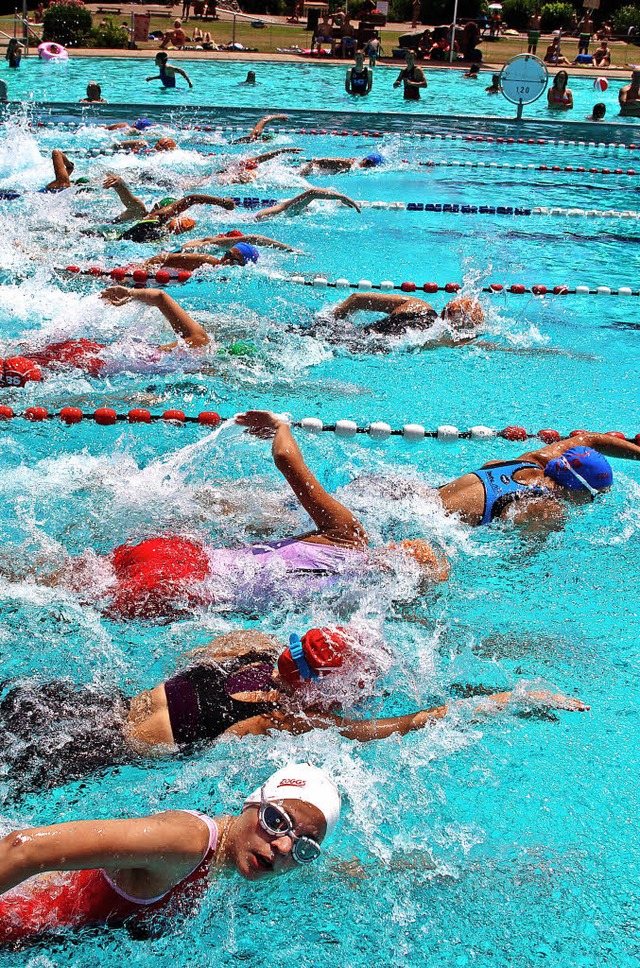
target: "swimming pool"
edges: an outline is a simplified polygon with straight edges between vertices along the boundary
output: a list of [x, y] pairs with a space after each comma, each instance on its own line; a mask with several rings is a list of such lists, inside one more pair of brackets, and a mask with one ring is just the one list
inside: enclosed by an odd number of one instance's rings
[[[2, 827], [184, 807], [239, 806], [243, 792], [287, 758], [308, 758], [334, 772], [346, 798], [345, 815], [326, 862], [298, 877], [252, 886], [229, 880], [211, 889], [202, 909], [161, 937], [137, 941], [123, 931], [88, 931], [53, 946], [44, 942], [28, 955], [32, 964], [113, 965], [129, 958], [144, 966], [171, 960], [177, 965], [364, 966], [639, 965], [636, 879], [638, 778], [631, 766], [637, 745], [637, 608], [630, 599], [638, 583], [638, 464], [614, 461], [615, 486], [605, 498], [575, 511], [548, 540], [501, 526], [473, 531], [444, 516], [433, 502], [415, 497], [391, 501], [369, 475], [441, 483], [494, 457], [518, 455], [527, 446], [506, 441], [370, 439], [297, 434], [310, 465], [362, 518], [375, 544], [428, 533], [451, 555], [452, 578], [436, 590], [414, 599], [411, 574], [401, 574], [402, 597], [385, 581], [298, 603], [285, 594], [268, 614], [238, 615], [201, 608], [188, 620], [158, 626], [112, 621], [68, 591], [1, 578], [3, 678], [31, 675], [116, 685], [128, 692], [156, 683], [174, 668], [179, 656], [225, 629], [256, 625], [283, 635], [331, 620], [369, 622], [382, 631], [399, 659], [368, 709], [390, 715], [455, 696], [460, 683], [499, 689], [519, 681], [546, 680], [592, 704], [589, 714], [527, 719], [510, 714], [472, 723], [464, 712], [423, 733], [361, 746], [329, 733], [224, 741], [198, 757], [123, 768], [16, 804], [3, 794]], [[291, 283], [290, 276], [457, 283], [476, 293], [488, 282], [636, 287], [636, 218], [476, 214], [320, 207], [297, 219], [264, 222], [263, 231], [302, 250], [297, 257], [266, 250], [257, 266], [196, 277], [171, 292], [226, 345], [253, 340], [257, 355], [240, 358], [215, 351], [192, 373], [180, 358], [165, 369], [135, 367], [137, 340], [160, 344], [167, 336], [154, 313], [104, 306], [98, 280], [52, 273], [52, 265], [121, 265], [149, 249], [79, 232], [116, 214], [118, 200], [101, 192], [31, 195], [49, 177], [51, 148], [108, 147], [114, 136], [92, 126], [32, 129], [16, 118], [7, 124], [0, 156], [0, 186], [25, 193], [14, 202], [2, 202], [0, 338], [3, 353], [79, 335], [103, 339], [131, 364], [103, 381], [72, 372], [1, 395], [17, 411], [29, 405], [167, 409], [218, 410], [224, 417], [251, 405], [334, 421], [442, 424], [600, 429], [637, 433], [638, 297], [481, 294], [492, 348], [424, 349], [408, 338], [384, 353], [352, 351], [304, 333], [345, 293]], [[289, 534], [305, 524], [270, 461], [267, 446], [226, 427], [214, 433], [194, 427], [32, 423], [2, 422], [2, 576], [16, 562], [51, 569], [64, 557], [171, 530], [205, 536], [220, 544]], [[384, 168], [308, 181], [331, 185], [361, 200], [637, 211], [638, 175], [458, 167], [464, 161], [627, 169], [632, 152], [617, 149], [410, 138], [383, 128], [384, 138], [277, 134], [267, 148], [296, 145], [309, 157], [383, 153]], [[230, 145], [227, 133], [189, 130], [162, 126], [182, 147], [172, 155], [79, 157], [77, 172], [96, 184], [108, 169], [124, 174], [148, 202], [254, 149]], [[308, 184], [291, 163], [274, 161], [242, 196], [287, 197]], [[251, 211], [194, 210], [202, 234], [251, 224]], [[0, 964], [24, 965], [25, 953], [1, 953]], [[448, 296], [428, 296], [439, 310]]]
[[[430, 68], [426, 72], [428, 87], [419, 103], [403, 101], [401, 90], [394, 90], [392, 85], [402, 65], [378, 64], [372, 90], [367, 97], [355, 98], [345, 94], [344, 85], [347, 63], [271, 62], [252, 64], [235, 61], [179, 59], [179, 63], [195, 85], [191, 91], [180, 78], [176, 89], [166, 91], [158, 81], [146, 83], [146, 77], [155, 74], [152, 54], [144, 58], [73, 57], [62, 63], [42, 62], [35, 57], [23, 60], [19, 71], [0, 66], [0, 74], [7, 82], [10, 99], [34, 102], [76, 102], [84, 97], [87, 83], [94, 80], [101, 85], [103, 97], [112, 105], [150, 104], [166, 110], [181, 107], [211, 106], [251, 108], [257, 105], [273, 109], [321, 109], [352, 112], [396, 112], [408, 115], [420, 114], [513, 117], [516, 109], [501, 96], [486, 95], [485, 89], [491, 82], [492, 71], [482, 71], [478, 80], [466, 80], [458, 70]], [[635, 124], [636, 118], [618, 118], [618, 90], [629, 81], [627, 73], [610, 81], [605, 93], [594, 90], [594, 79], [570, 71], [570, 87], [574, 94], [575, 108], [566, 115], [571, 120], [582, 121], [599, 101], [607, 105], [607, 118]], [[546, 95], [524, 110], [524, 118], [558, 118], [547, 108]], [[250, 67], [255, 68], [258, 80], [257, 86], [242, 84]]]

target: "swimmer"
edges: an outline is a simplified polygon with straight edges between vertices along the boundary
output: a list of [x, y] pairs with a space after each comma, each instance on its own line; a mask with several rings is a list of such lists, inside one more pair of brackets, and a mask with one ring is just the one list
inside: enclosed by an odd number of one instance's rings
[[592, 115], [586, 116], [586, 120], [598, 122], [603, 121], [606, 114], [606, 105], [601, 102], [595, 104], [592, 110]]
[[355, 209], [359, 214], [361, 210], [359, 204], [344, 194], [329, 189], [313, 188], [305, 191], [291, 199], [285, 200], [275, 205], [256, 212], [255, 217], [258, 221], [284, 214], [291, 216], [296, 216], [302, 213], [314, 200], [337, 201], [348, 207]]
[[138, 219], [135, 224], [120, 234], [120, 239], [142, 242], [159, 241], [166, 233], [179, 234], [191, 230], [196, 224], [194, 220], [182, 214], [193, 205], [213, 205], [232, 211], [236, 206], [231, 198], [192, 193], [180, 199], [169, 197], [164, 198], [149, 210], [139, 197], [135, 196], [122, 178], [114, 174], [107, 174], [102, 187], [114, 189], [124, 206], [124, 211], [113, 220], [115, 224]]
[[178, 146], [173, 139], [166, 137], [162, 137], [152, 145], [147, 140], [139, 138], [129, 139], [115, 143], [113, 147], [118, 150], [125, 149], [137, 155], [143, 154], [149, 154], [153, 152], [163, 152], [176, 150]]
[[493, 74], [491, 84], [484, 89], [487, 94], [499, 94], [501, 90], [500, 85], [500, 74]]
[[237, 548], [214, 548], [200, 541], [177, 537], [153, 538], [132, 546], [122, 545], [100, 560], [100, 573], [109, 577], [99, 592], [94, 580], [86, 578], [86, 561], [73, 558], [48, 581], [75, 589], [80, 594], [109, 599], [104, 607], [117, 619], [156, 619], [187, 613], [195, 605], [212, 604], [240, 610], [270, 605], [285, 592], [299, 598], [335, 584], [342, 575], [362, 575], [372, 568], [387, 571], [402, 559], [418, 569], [420, 582], [445, 581], [449, 575], [448, 561], [423, 539], [412, 539], [371, 552], [368, 548], [368, 537], [360, 521], [322, 487], [305, 463], [287, 421], [268, 411], [251, 411], [237, 415], [234, 421], [254, 436], [272, 440], [272, 458], [316, 528], [291, 538]]
[[[102, 690], [65, 681], [3, 681], [0, 708], [3, 762], [11, 777], [11, 799], [81, 779], [90, 774], [141, 760], [147, 756], [188, 755], [223, 736], [256, 736], [278, 731], [299, 735], [315, 729], [336, 728], [345, 738], [365, 742], [406, 735], [434, 724], [451, 713], [451, 703], [387, 718], [347, 718], [336, 713], [336, 704], [343, 697], [351, 703], [369, 697], [382, 673], [381, 660], [392, 661], [391, 655], [380, 655], [381, 645], [356, 628], [331, 626], [307, 631], [301, 638], [293, 633], [287, 648], [276, 637], [254, 629], [226, 633], [185, 656], [180, 671], [163, 683], [130, 698], [116, 690]], [[589, 708], [580, 700], [540, 691], [535, 699], [565, 710], [584, 711]], [[482, 704], [493, 703], [498, 710], [509, 703], [511, 693], [483, 696]]]
[[227, 168], [218, 173], [224, 176], [219, 180], [223, 184], [245, 184], [256, 180], [258, 176], [258, 171], [259, 166], [283, 154], [296, 154], [300, 153], [301, 149], [291, 147], [278, 149], [242, 160], [233, 161]]
[[421, 68], [415, 66], [415, 52], [408, 49], [405, 53], [406, 66], [402, 69], [393, 85], [396, 88], [403, 84], [404, 88], [404, 100], [420, 100], [420, 90], [427, 87], [427, 82], [424, 73]]
[[[47, 371], [55, 372], [78, 369], [94, 377], [102, 377], [114, 372], [114, 364], [108, 360], [106, 344], [86, 339], [77, 339], [54, 343], [37, 350], [27, 351], [22, 355], [0, 360], [0, 387], [23, 387], [29, 382], [39, 382], [47, 375]], [[167, 293], [162, 289], [140, 288], [129, 289], [123, 286], [111, 286], [102, 293], [102, 298], [114, 306], [120, 306], [132, 301], [158, 309], [167, 321], [182, 345], [194, 350], [210, 345], [211, 338], [200, 324], [196, 321]], [[178, 341], [160, 346], [146, 348], [145, 363], [161, 362], [165, 354], [179, 346]], [[122, 362], [120, 369], [128, 364]]]
[[[318, 860], [322, 852], [321, 843], [332, 834], [340, 817], [341, 801], [337, 787], [325, 772], [309, 764], [292, 764], [276, 772], [246, 799], [240, 815], [211, 818], [197, 811], [177, 810], [139, 818], [77, 821], [9, 832], [0, 842], [0, 943], [7, 945], [70, 928], [99, 925], [112, 926], [147, 918], [159, 911], [171, 912], [171, 902], [194, 903], [226, 869], [235, 871], [250, 882]], [[68, 871], [76, 872], [58, 880], [50, 872]]]
[[368, 94], [372, 88], [373, 74], [372, 70], [364, 65], [364, 52], [357, 52], [355, 55], [355, 62], [353, 67], [347, 69], [345, 81], [345, 92], [351, 95], [364, 96]]
[[353, 158], [322, 158], [312, 159], [300, 170], [300, 174], [305, 176], [314, 173], [319, 174], [325, 172], [343, 172], [352, 170], [355, 168], [372, 168], [385, 164], [385, 158], [377, 152], [373, 152], [361, 159]]
[[287, 114], [275, 114], [263, 117], [260, 121], [258, 121], [249, 134], [233, 141], [232, 144], [241, 144], [254, 142], [263, 138], [265, 127], [272, 122], [280, 120], [289, 122], [290, 118]]
[[635, 69], [632, 71], [631, 82], [620, 89], [618, 97], [620, 108], [620, 114], [626, 116], [640, 116], [640, 69]]
[[[332, 311], [336, 320], [343, 320], [360, 311], [387, 313], [384, 317], [374, 323], [358, 328], [358, 332], [387, 336], [399, 336], [410, 330], [429, 330], [439, 318], [436, 310], [424, 300], [404, 295], [357, 292], [348, 297]], [[484, 322], [484, 313], [477, 299], [458, 297], [448, 302], [439, 316], [447, 322], [451, 330], [451, 335], [441, 335], [428, 344], [430, 348], [463, 346], [476, 339], [480, 328]], [[335, 337], [340, 340], [340, 333]]]
[[463, 78], [472, 79], [478, 80], [479, 76], [480, 66], [477, 62], [472, 64], [467, 71], [462, 74]]
[[[168, 56], [166, 52], [162, 50], [155, 55], [155, 64], [159, 70], [159, 74], [155, 76], [146, 77], [147, 82], [159, 79], [165, 89], [171, 89], [176, 87], [176, 75], [182, 76], [187, 82], [190, 89], [194, 87], [185, 71], [181, 68], [168, 62]], [[176, 21], [179, 27], [180, 22]]]
[[108, 103], [101, 95], [101, 86], [96, 82], [88, 82], [86, 90], [86, 97], [78, 103]]
[[256, 76], [255, 71], [249, 70], [246, 78], [243, 82], [239, 82], [239, 86], [242, 85], [250, 85], [255, 86], [257, 82], [256, 81]]
[[301, 254], [301, 251], [277, 240], [257, 234], [246, 234], [239, 230], [232, 230], [212, 237], [206, 237], [184, 243], [181, 247], [182, 252], [200, 248], [207, 245], [213, 246], [227, 250], [241, 241], [245, 242], [258, 247], [268, 247], [292, 253]]
[[153, 126], [153, 122], [145, 118], [139, 118], [132, 122], [118, 122], [110, 125], [106, 125], [105, 129], [110, 131], [117, 130], [122, 130], [127, 134], [135, 135], [147, 130]]
[[8, 91], [6, 83], [4, 79], [0, 78], [0, 102], [6, 102], [8, 99]]
[[640, 461], [640, 445], [605, 434], [585, 432], [507, 460], [487, 462], [479, 471], [466, 474], [435, 490], [424, 489], [424, 496], [436, 493], [446, 513], [458, 515], [462, 521], [472, 526], [486, 525], [495, 520], [504, 521], [507, 517], [515, 524], [542, 523], [557, 526], [563, 522], [566, 506], [590, 503], [612, 486], [613, 476], [607, 457]]
[[257, 263], [259, 256], [259, 250], [252, 244], [245, 241], [240, 241], [229, 246], [225, 252], [220, 258], [205, 253], [193, 252], [185, 252], [163, 253], [148, 260], [143, 265], [148, 266], [170, 268], [193, 271], [205, 265], [209, 265], [214, 267], [222, 265], [234, 265], [245, 266], [249, 263]]
[[554, 78], [553, 83], [547, 93], [548, 108], [554, 110], [559, 110], [565, 111], [573, 109], [573, 96], [572, 92], [567, 86], [569, 78], [567, 72], [563, 71], [558, 71]]

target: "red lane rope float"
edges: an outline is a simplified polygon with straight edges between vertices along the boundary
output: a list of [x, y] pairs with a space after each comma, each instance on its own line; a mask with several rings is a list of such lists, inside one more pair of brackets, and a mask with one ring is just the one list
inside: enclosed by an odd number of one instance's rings
[[[400, 436], [413, 441], [425, 438], [444, 440], [466, 439], [479, 440], [497, 437], [516, 443], [536, 438], [548, 444], [582, 434], [585, 430], [572, 430], [566, 438], [557, 430], [546, 428], [533, 433], [518, 425], [510, 425], [498, 431], [488, 427], [479, 425], [463, 431], [452, 425], [441, 425], [435, 430], [428, 430], [421, 425], [412, 423], [395, 430], [385, 422], [373, 422], [363, 427], [350, 420], [338, 420], [332, 424], [324, 424], [319, 418], [309, 417], [296, 421], [291, 421], [291, 426], [303, 429], [313, 433], [324, 432], [334, 432], [337, 436], [348, 438], [360, 434], [366, 434], [377, 440], [383, 440], [390, 436]], [[112, 426], [120, 422], [139, 424], [163, 423], [176, 425], [197, 424], [203, 426], [216, 427], [228, 419], [213, 411], [203, 411], [196, 415], [186, 415], [181, 409], [169, 409], [160, 414], [153, 414], [145, 408], [134, 408], [125, 413], [119, 413], [110, 407], [100, 407], [90, 413], [74, 406], [66, 406], [57, 411], [50, 411], [44, 406], [27, 407], [22, 413], [16, 413], [10, 405], [0, 405], [0, 422], [22, 419], [32, 423], [40, 423], [57, 419], [69, 427], [87, 420], [93, 421], [100, 426]], [[630, 440], [622, 431], [608, 431], [609, 436]], [[640, 432], [633, 440], [640, 444]]]
[[159, 269], [154, 272], [139, 266], [132, 266], [108, 268], [103, 266], [93, 266], [82, 268], [75, 265], [70, 265], [63, 268], [56, 269], [56, 271], [63, 272], [74, 275], [92, 276], [101, 278], [108, 277], [117, 282], [130, 278], [136, 283], [145, 284], [151, 280], [163, 285], [173, 282], [186, 282], [191, 278], [192, 272], [184, 270], [168, 269]]

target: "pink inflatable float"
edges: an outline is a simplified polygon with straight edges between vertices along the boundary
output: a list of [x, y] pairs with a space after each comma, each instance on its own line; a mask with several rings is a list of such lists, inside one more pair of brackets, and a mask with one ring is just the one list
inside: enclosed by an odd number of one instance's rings
[[41, 59], [51, 61], [62, 61], [68, 59], [68, 51], [62, 46], [53, 42], [46, 42], [38, 45], [38, 54]]

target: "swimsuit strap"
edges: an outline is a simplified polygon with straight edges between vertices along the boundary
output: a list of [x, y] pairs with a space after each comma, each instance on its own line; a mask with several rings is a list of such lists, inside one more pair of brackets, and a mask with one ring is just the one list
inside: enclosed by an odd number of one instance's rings
[[539, 485], [526, 484], [515, 480], [514, 475], [521, 469], [535, 469], [542, 472], [541, 466], [535, 462], [525, 461], [503, 461], [473, 472], [483, 485], [485, 495], [483, 513], [480, 524], [485, 525], [490, 523], [508, 504], [525, 496], [551, 496], [549, 489]]

